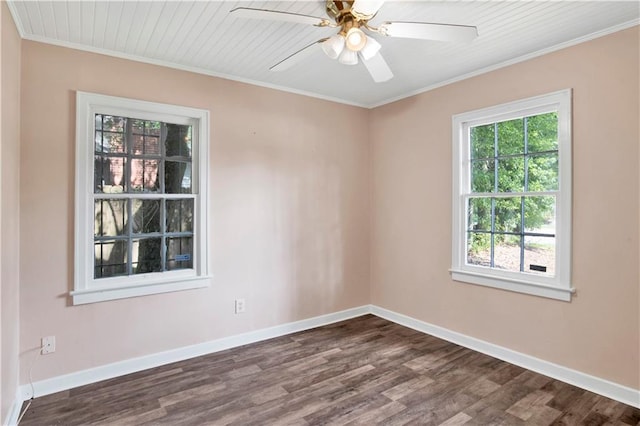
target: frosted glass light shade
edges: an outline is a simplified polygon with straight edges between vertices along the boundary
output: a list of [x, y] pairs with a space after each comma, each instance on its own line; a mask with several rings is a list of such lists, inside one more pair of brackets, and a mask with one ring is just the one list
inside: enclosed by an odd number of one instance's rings
[[376, 40], [371, 37], [367, 37], [365, 45], [360, 52], [364, 60], [368, 60], [377, 54], [381, 47], [381, 46]]
[[321, 46], [323, 50], [328, 57], [332, 59], [337, 59], [341, 53], [344, 49], [345, 43], [345, 37], [339, 34], [335, 34], [323, 42], [322, 42]]
[[367, 38], [363, 31], [357, 28], [351, 28], [347, 33], [345, 38], [345, 42], [347, 49], [357, 52], [361, 50], [366, 44]]
[[344, 49], [340, 55], [338, 59], [339, 62], [346, 65], [356, 65], [358, 62], [357, 52], [349, 49]]

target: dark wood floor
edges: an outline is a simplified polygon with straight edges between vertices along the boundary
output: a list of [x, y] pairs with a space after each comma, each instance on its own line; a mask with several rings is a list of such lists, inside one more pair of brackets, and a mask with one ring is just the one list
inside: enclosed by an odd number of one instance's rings
[[640, 423], [640, 410], [493, 358], [370, 315], [343, 322], [157, 368], [35, 399], [20, 425], [66, 425], [89, 424], [135, 425], [154, 424], [183, 425], [304, 425], [308, 424], [461, 425], [636, 425]]

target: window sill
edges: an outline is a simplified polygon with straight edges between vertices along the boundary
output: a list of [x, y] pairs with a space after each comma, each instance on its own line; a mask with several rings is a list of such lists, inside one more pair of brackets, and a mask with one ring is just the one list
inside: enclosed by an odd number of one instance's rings
[[77, 290], [70, 292], [73, 300], [73, 305], [87, 304], [119, 299], [187, 290], [210, 287], [211, 277], [199, 277], [183, 278], [178, 281], [140, 283], [125, 285], [96, 288]]
[[575, 289], [568, 287], [561, 287], [543, 284], [529, 281], [506, 278], [470, 271], [455, 269], [451, 269], [450, 272], [453, 280], [460, 282], [473, 284], [505, 290], [547, 298], [570, 302], [572, 294], [575, 293]]

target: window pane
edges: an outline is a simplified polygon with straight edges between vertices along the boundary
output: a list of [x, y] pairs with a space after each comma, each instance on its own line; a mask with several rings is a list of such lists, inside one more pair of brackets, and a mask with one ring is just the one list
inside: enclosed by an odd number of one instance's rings
[[167, 270], [186, 269], [193, 268], [193, 237], [179, 237], [177, 238], [167, 238]]
[[98, 120], [98, 116], [102, 118], [102, 129], [106, 131], [116, 132], [123, 133], [125, 129], [125, 122], [126, 118], [125, 117], [105, 115], [101, 115], [97, 114], [96, 117], [96, 121]]
[[469, 198], [468, 217], [468, 230], [480, 230], [491, 231], [491, 198]]
[[557, 112], [552, 112], [527, 118], [528, 152], [538, 152], [558, 149], [557, 136], [557, 129], [558, 125], [557, 116]]
[[521, 251], [520, 244], [521, 236], [505, 235], [495, 235], [494, 252], [494, 267], [500, 269], [516, 272], [520, 272], [520, 257]]
[[525, 236], [524, 271], [531, 273], [548, 276], [555, 276], [555, 237], [541, 237]]
[[165, 164], [165, 193], [192, 193], [191, 178], [191, 164], [186, 162], [166, 161]]
[[498, 192], [520, 192], [524, 191], [524, 157], [516, 157], [514, 158], [500, 158], [498, 161]]
[[492, 123], [488, 125], [473, 127], [470, 130], [471, 152], [471, 159], [488, 158], [493, 158], [495, 155], [494, 145], [495, 135], [494, 131], [495, 127]]
[[159, 137], [155, 136], [141, 135], [134, 134], [133, 139], [132, 154], [137, 155], [160, 155]]
[[160, 160], [132, 159], [131, 162], [131, 192], [155, 192], [159, 191], [159, 168]]
[[555, 234], [555, 202], [556, 200], [554, 196], [540, 196], [538, 197], [525, 197], [525, 214], [524, 223], [526, 232], [530, 232], [550, 234]]
[[113, 157], [97, 155], [96, 154], [94, 162], [94, 189], [95, 193], [122, 193], [125, 189], [124, 185], [125, 181], [126, 159], [121, 157]]
[[96, 131], [95, 138], [95, 149], [97, 153], [125, 153], [125, 148], [124, 135], [121, 133], [115, 133], [103, 131]]
[[94, 273], [94, 278], [103, 278], [122, 275], [127, 275], [127, 240], [119, 240], [117, 241], [98, 241], [94, 243], [95, 256]]
[[145, 238], [133, 241], [132, 266], [134, 274], [157, 272], [162, 271], [161, 246], [161, 238]]
[[468, 232], [467, 239], [467, 264], [490, 267], [491, 265], [491, 235], [487, 233]]
[[162, 123], [158, 121], [146, 121], [145, 124], [145, 133], [149, 135], [158, 136], [160, 136], [162, 127]]
[[558, 153], [551, 153], [549, 154], [541, 154], [528, 157], [528, 191], [549, 191], [558, 190]]
[[500, 156], [518, 154], [524, 154], [524, 119], [521, 118], [498, 123], [498, 139], [497, 143], [498, 147], [498, 155]]
[[194, 199], [186, 199], [184, 200], [166, 200], [166, 208], [167, 232], [193, 232], [193, 221]]
[[521, 197], [511, 197], [507, 198], [495, 198], [495, 230], [503, 232], [514, 232], [519, 233], [521, 229]]
[[135, 199], [132, 200], [133, 228], [133, 233], [148, 233], [161, 232], [160, 222], [161, 200], [145, 200]]
[[111, 199], [107, 200], [96, 200], [94, 203], [94, 236], [119, 236], [127, 233], [127, 200], [123, 199]]
[[473, 160], [471, 163], [471, 191], [477, 193], [494, 192], [495, 173], [494, 166], [494, 160]]
[[166, 123], [167, 133], [165, 144], [166, 155], [169, 157], [174, 156], [178, 156], [187, 158], [191, 158], [191, 126]]

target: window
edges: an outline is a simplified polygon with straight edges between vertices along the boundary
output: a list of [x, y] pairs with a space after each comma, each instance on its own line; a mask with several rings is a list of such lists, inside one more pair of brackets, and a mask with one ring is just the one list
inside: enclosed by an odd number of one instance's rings
[[75, 280], [72, 295], [74, 304], [79, 304], [209, 286], [208, 264], [207, 187], [208, 112], [204, 110], [77, 92], [76, 162]]
[[571, 90], [566, 90], [555, 93], [461, 114], [453, 116], [453, 231], [452, 276], [454, 280], [569, 301], [573, 290], [570, 283], [571, 235]]

